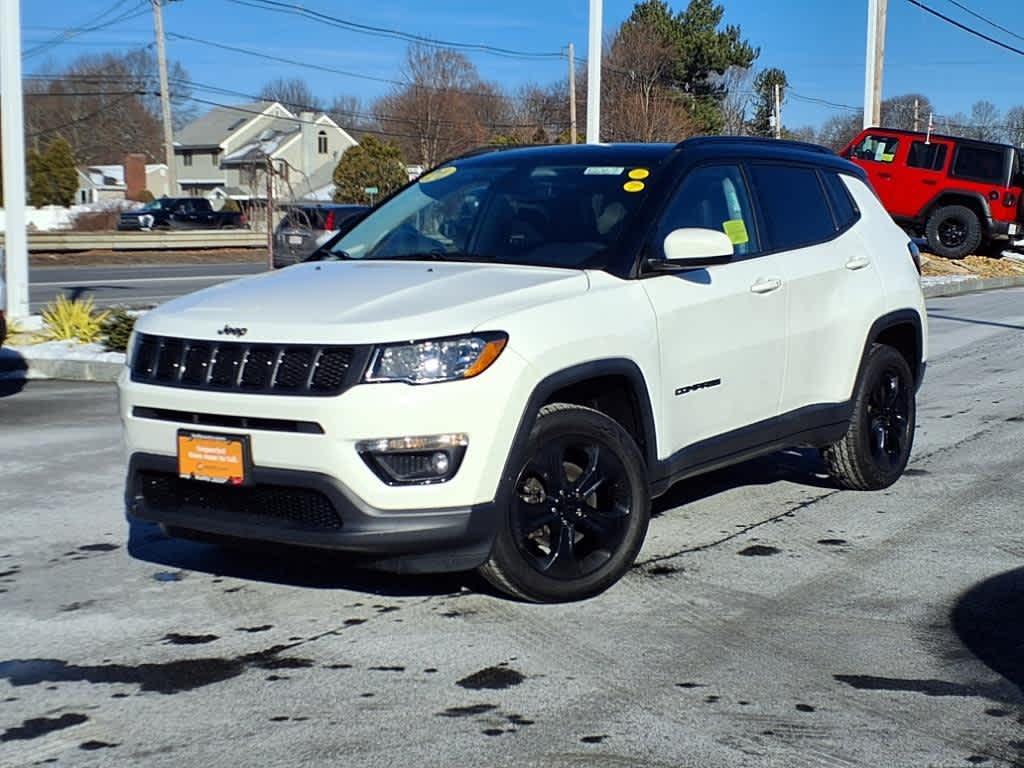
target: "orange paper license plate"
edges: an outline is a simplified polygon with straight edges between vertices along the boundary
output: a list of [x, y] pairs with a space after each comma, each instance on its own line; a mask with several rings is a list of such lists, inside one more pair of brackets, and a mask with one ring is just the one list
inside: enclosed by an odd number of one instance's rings
[[245, 482], [249, 460], [248, 436], [237, 436], [198, 434], [180, 431], [177, 436], [179, 473], [182, 478], [234, 485], [241, 485]]

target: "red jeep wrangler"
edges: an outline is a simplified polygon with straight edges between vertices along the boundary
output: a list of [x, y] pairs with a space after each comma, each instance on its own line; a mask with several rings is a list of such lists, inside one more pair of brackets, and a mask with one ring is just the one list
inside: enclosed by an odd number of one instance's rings
[[890, 129], [870, 128], [859, 135], [840, 153], [865, 169], [884, 206], [894, 219], [914, 235], [926, 237], [931, 251], [944, 257], [958, 259], [975, 252], [983, 245], [1003, 250], [1024, 234], [1024, 212], [1021, 205], [1024, 182], [1021, 164], [1021, 150], [1009, 145]]

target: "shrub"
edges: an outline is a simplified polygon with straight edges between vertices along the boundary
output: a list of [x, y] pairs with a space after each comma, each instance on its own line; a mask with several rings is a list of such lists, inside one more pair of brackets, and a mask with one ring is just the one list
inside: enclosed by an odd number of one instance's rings
[[44, 326], [41, 336], [47, 340], [77, 340], [84, 343], [91, 343], [99, 340], [102, 333], [102, 325], [110, 313], [106, 311], [97, 311], [92, 298], [81, 300], [71, 300], [62, 294], [41, 311]]
[[134, 327], [136, 317], [123, 308], [119, 308], [112, 311], [101, 324], [101, 331], [105, 348], [109, 351], [126, 352], [129, 339]]
[[147, 203], [152, 202], [155, 198], [154, 194], [148, 189], [144, 189], [139, 193], [137, 198], [138, 202]]
[[238, 202], [232, 198], [225, 198], [220, 210], [224, 212], [240, 212], [241, 208]]

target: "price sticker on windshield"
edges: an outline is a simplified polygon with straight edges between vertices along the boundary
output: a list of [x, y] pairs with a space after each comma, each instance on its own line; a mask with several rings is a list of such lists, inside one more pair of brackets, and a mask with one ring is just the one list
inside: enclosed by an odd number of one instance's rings
[[448, 166], [436, 170], [429, 173], [420, 178], [420, 184], [426, 184], [431, 183], [448, 177], [457, 172], [457, 168], [454, 166]]

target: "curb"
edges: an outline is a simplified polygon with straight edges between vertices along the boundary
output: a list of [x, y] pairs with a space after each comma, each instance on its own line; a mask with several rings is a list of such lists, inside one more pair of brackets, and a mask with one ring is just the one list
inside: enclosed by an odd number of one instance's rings
[[969, 293], [999, 289], [1024, 286], [1024, 275], [1020, 276], [988, 278], [973, 278], [947, 283], [928, 285], [922, 287], [925, 298], [934, 298], [955, 296]]
[[52, 379], [74, 381], [85, 381], [109, 383], [116, 382], [124, 367], [123, 363], [103, 361], [64, 359], [38, 359], [26, 358], [12, 350], [1, 350], [0, 355], [0, 380], [37, 379]]

